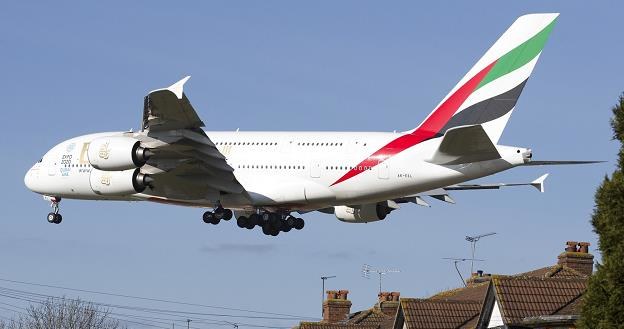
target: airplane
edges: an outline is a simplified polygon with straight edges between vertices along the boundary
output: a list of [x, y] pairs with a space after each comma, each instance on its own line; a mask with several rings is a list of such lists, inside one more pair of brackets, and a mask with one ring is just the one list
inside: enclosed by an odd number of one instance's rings
[[168, 87], [150, 92], [145, 96], [141, 128], [137, 131], [95, 133], [66, 140], [50, 149], [25, 175], [25, 186], [51, 202], [52, 211], [47, 216], [48, 222], [58, 224], [63, 220], [58, 208], [62, 199], [144, 201], [210, 209], [203, 213], [203, 222], [214, 224], [236, 218], [238, 227], [250, 229], [260, 227], [265, 235], [274, 235], [304, 228], [304, 220], [296, 215], [316, 211], [333, 214], [342, 222], [365, 223], [383, 220], [404, 202], [427, 206], [425, 196], [454, 204], [448, 192], [456, 190], [493, 189], [509, 186], [529, 185], [543, 192], [545, 175], [530, 183], [508, 184], [469, 184], [465, 182], [521, 166], [594, 163], [598, 161], [534, 161], [530, 148], [500, 145], [498, 142], [559, 14], [546, 13], [520, 16], [417, 127], [403, 132], [300, 132], [204, 131], [204, 125], [183, 90], [188, 76]]

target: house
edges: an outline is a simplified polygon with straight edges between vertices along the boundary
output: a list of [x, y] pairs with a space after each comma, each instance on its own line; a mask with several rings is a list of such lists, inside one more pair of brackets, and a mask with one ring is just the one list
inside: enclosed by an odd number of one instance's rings
[[593, 271], [593, 256], [589, 252], [589, 243], [585, 242], [568, 241], [564, 252], [559, 255], [557, 264], [513, 275], [500, 275], [484, 274], [481, 270], [473, 274], [466, 282], [465, 287], [444, 291], [426, 298], [401, 298], [398, 292], [380, 293], [378, 301], [371, 309], [350, 313], [351, 302], [347, 298], [348, 290], [328, 291], [328, 297], [323, 306], [324, 314], [322, 322], [301, 322], [298, 329], [377, 329], [462, 328], [575, 328], [575, 323], [579, 318], [583, 295], [587, 287], [587, 282]]

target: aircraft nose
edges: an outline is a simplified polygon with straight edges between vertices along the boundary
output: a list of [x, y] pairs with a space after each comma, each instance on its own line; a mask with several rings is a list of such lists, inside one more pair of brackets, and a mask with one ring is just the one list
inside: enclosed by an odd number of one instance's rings
[[34, 192], [36, 192], [36, 188], [38, 176], [39, 168], [36, 168], [36, 166], [34, 166], [28, 170], [24, 177], [24, 183], [26, 187], [30, 190]]

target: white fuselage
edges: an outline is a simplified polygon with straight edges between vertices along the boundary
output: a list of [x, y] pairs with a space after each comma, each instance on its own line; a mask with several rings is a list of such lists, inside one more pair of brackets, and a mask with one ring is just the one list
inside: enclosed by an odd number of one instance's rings
[[[93, 169], [86, 154], [90, 142], [97, 137], [134, 134], [121, 132], [103, 133], [80, 136], [60, 143], [53, 148], [26, 173], [25, 183], [31, 190], [44, 195], [75, 199], [100, 200], [143, 200], [201, 207], [213, 207], [218, 204], [228, 208], [240, 210], [251, 210], [258, 208], [307, 211], [340, 205], [355, 205], [383, 201], [408, 196], [490, 175], [524, 163], [523, 155], [528, 149], [504, 146], [497, 146], [501, 159], [457, 165], [439, 165], [428, 162], [442, 138], [431, 139], [392, 155], [380, 158], [378, 163], [345, 180], [336, 182], [346, 173], [372, 154], [405, 133], [334, 132], [212, 132], [206, 131], [207, 135], [217, 148], [226, 158], [236, 178], [246, 192], [229, 194], [209, 193], [210, 189], [201, 189], [197, 192], [167, 189], [153, 190], [149, 188], [140, 193], [117, 196], [105, 196], [93, 191], [90, 181], [90, 176]], [[189, 185], [202, 186], [202, 182], [191, 178]]]

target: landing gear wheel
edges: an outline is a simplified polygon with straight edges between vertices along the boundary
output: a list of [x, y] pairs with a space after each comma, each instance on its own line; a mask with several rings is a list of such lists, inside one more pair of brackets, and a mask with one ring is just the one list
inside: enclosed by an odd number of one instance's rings
[[244, 216], [239, 216], [237, 219], [237, 226], [241, 228], [243, 228], [247, 227], [248, 224], [249, 226], [249, 222], [251, 222], [250, 218], [248, 218]]
[[295, 227], [296, 217], [292, 216], [288, 216], [286, 219], [286, 225], [291, 228]]
[[270, 229], [269, 225], [266, 225], [262, 226], [262, 232], [266, 235], [271, 235], [271, 227]]
[[264, 223], [261, 216], [257, 214], [252, 214], [249, 218], [249, 222], [251, 226], [252, 223], [255, 227], [256, 226], [262, 227]]
[[47, 221], [50, 223], [56, 223], [56, 214], [52, 212], [47, 215]]
[[257, 214], [252, 214], [249, 218], [251, 223], [252, 223], [255, 225], [263, 227], [264, 222], [261, 216]]
[[271, 213], [273, 214], [270, 214], [269, 222], [271, 227], [273, 227], [277, 232], [278, 230], [278, 233], [282, 226], [282, 220], [278, 214], [277, 214]]
[[248, 220], [247, 225], [244, 227], [249, 230], [250, 230], [254, 228], [256, 224], [251, 220]]
[[305, 224], [304, 220], [301, 218], [296, 218], [294, 223], [294, 227], [295, 229], [300, 230], [304, 228]]
[[54, 224], [55, 223], [56, 224], [60, 224], [62, 221], [62, 215], [59, 213], [57, 213], [55, 217], [56, 217], [55, 220]]
[[288, 221], [283, 221], [281, 229], [282, 232], [288, 232], [292, 230], [293, 226], [289, 226], [287, 222]]
[[282, 219], [281, 227], [281, 231], [283, 232], [287, 232], [291, 231], [294, 227], [295, 219], [294, 217], [289, 215], [283, 221]]
[[232, 210], [228, 209], [224, 209], [223, 214], [223, 220], [228, 221], [233, 218], [233, 214]]
[[205, 223], [209, 223], [215, 225], [219, 223], [220, 219], [215, 216], [215, 213], [208, 211], [203, 214], [203, 220]]

